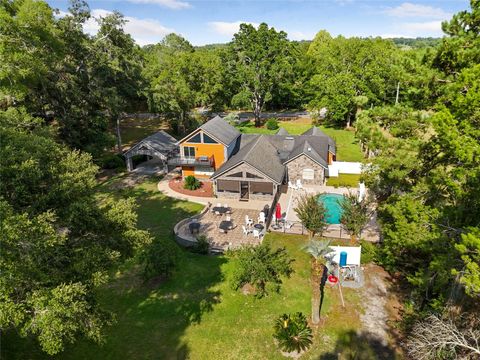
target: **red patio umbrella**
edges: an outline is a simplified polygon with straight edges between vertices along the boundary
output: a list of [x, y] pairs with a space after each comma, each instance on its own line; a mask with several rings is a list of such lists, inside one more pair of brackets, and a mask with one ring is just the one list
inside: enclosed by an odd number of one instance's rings
[[282, 218], [281, 207], [281, 206], [278, 202], [276, 205], [276, 210], [275, 215], [277, 222], [278, 220], [278, 219]]

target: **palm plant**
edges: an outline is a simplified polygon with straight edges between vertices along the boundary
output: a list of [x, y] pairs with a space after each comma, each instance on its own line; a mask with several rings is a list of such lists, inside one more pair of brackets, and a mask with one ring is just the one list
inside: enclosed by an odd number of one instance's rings
[[311, 240], [303, 247], [304, 251], [311, 255], [311, 275], [312, 297], [312, 323], [317, 325], [320, 321], [320, 309], [321, 287], [321, 283], [325, 265], [325, 255], [334, 251], [329, 247], [330, 241], [328, 240]]
[[295, 351], [298, 353], [307, 349], [312, 343], [312, 330], [308, 325], [306, 318], [302, 313], [298, 312], [292, 315], [284, 314], [275, 321], [274, 330], [274, 338], [278, 340], [280, 348], [284, 351], [289, 352]]

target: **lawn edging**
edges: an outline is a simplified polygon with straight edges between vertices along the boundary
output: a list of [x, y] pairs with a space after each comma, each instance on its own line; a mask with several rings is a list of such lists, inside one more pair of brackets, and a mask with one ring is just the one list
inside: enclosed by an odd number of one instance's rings
[[179, 229], [183, 226], [195, 219], [197, 219], [204, 215], [210, 208], [211, 204], [209, 202], [200, 213], [184, 219], [180, 221], [175, 225], [173, 230], [174, 232], [174, 237], [176, 242], [180, 245], [187, 248], [195, 246], [197, 242], [196, 238], [192, 236], [187, 237], [183, 235], [184, 236], [180, 235]]

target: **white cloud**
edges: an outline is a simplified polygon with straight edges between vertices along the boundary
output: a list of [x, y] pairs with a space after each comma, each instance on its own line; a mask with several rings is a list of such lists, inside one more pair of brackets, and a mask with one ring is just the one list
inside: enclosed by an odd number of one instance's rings
[[446, 19], [452, 16], [440, 8], [435, 8], [431, 6], [416, 4], [405, 2], [396, 7], [392, 7], [387, 9], [383, 11], [387, 15], [395, 17], [420, 17], [436, 19]]
[[239, 31], [240, 24], [245, 23], [250, 24], [256, 27], [260, 24], [257, 23], [245, 21], [237, 21], [235, 22], [210, 22], [208, 23], [209, 27], [213, 29], [216, 32], [221, 35], [228, 36], [234, 36], [232, 35]]
[[433, 33], [442, 32], [441, 25], [441, 21], [431, 21], [427, 22], [420, 22], [404, 23], [400, 25], [405, 31], [413, 33], [419, 33], [417, 32], [423, 33], [428, 32]]
[[127, 0], [128, 2], [140, 4], [150, 4], [159, 5], [168, 8], [176, 10], [191, 8], [192, 7], [190, 3], [184, 1], [174, 0]]
[[287, 30], [288, 38], [291, 40], [297, 41], [304, 40], [311, 40], [313, 39], [315, 34], [311, 33], [306, 33], [299, 31], [294, 31], [288, 32]]
[[[158, 43], [164, 36], [175, 31], [175, 30], [164, 26], [156, 20], [152, 19], [142, 19], [126, 16], [127, 23], [123, 26], [126, 33], [130, 34], [137, 43], [142, 46], [148, 44]], [[99, 26], [95, 19], [91, 18], [84, 24], [84, 32], [94, 35], [98, 32]], [[111, 11], [100, 9], [92, 9], [91, 14], [94, 18], [104, 17], [112, 13]]]

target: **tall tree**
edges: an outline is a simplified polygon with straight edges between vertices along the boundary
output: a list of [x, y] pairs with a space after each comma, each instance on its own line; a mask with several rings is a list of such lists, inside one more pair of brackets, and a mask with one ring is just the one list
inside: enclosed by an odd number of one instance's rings
[[342, 210], [342, 214], [340, 222], [351, 236], [351, 241], [355, 242], [362, 231], [368, 222], [370, 218], [370, 214], [369, 203], [364, 199], [361, 200], [357, 194], [351, 193], [347, 193], [343, 199], [339, 201]]
[[[22, 336], [36, 336], [43, 350], [52, 355], [59, 353], [66, 344], [74, 342], [77, 337], [84, 336], [98, 342], [102, 340], [103, 327], [111, 322], [111, 315], [100, 308], [95, 298], [95, 289], [107, 280], [107, 271], [115, 264], [133, 255], [137, 247], [151, 240], [147, 233], [136, 229], [136, 217], [133, 200], [107, 201], [99, 204], [95, 194], [97, 168], [92, 164], [90, 155], [69, 149], [51, 139], [48, 133], [41, 129], [33, 132], [12, 128], [11, 124], [16, 121], [11, 111], [0, 114], [0, 160], [0, 214], [2, 232], [0, 236], [2, 253], [0, 265], [0, 327], [2, 331], [16, 329]], [[24, 119], [23, 123], [31, 123], [30, 119]], [[28, 115], [17, 114], [17, 118]]]
[[327, 31], [320, 31], [311, 43], [307, 53], [312, 59], [313, 72], [311, 78], [306, 85], [311, 98], [308, 107], [314, 111], [323, 108], [327, 109], [326, 120], [334, 125], [349, 127], [355, 118], [357, 108], [358, 96], [367, 96], [369, 104], [393, 103], [399, 73], [396, 64], [397, 58], [395, 46], [389, 41], [378, 39], [345, 38], [341, 36], [333, 39]]
[[317, 325], [320, 321], [321, 290], [322, 283], [321, 285], [323, 275], [325, 270], [325, 261], [326, 263], [325, 255], [334, 251], [329, 246], [331, 241], [323, 240], [320, 241], [316, 240], [310, 240], [308, 244], [303, 248], [311, 257], [311, 275], [312, 297], [311, 301], [312, 311], [312, 323]]
[[317, 233], [322, 233], [327, 226], [326, 217], [326, 210], [322, 202], [319, 202], [316, 195], [305, 195], [300, 198], [297, 206], [294, 210], [303, 225], [307, 230], [309, 235], [309, 239], [312, 240]]
[[292, 70], [292, 66], [291, 45], [287, 39], [287, 35], [284, 31], [277, 32], [273, 27], [269, 28], [267, 24], [263, 23], [256, 28], [252, 25], [248, 24], [241, 24], [239, 31], [234, 36], [231, 46], [231, 51], [233, 59], [233, 63], [241, 88], [241, 92], [248, 96], [254, 114], [255, 122], [255, 126], [261, 126], [261, 113], [265, 105], [271, 98], [272, 92]]

